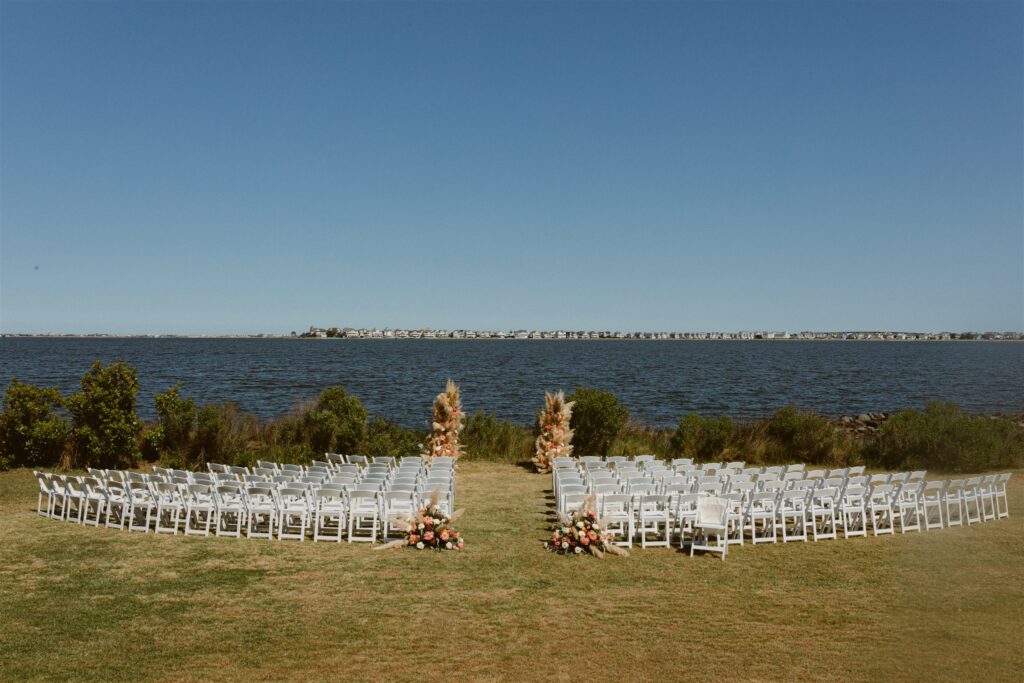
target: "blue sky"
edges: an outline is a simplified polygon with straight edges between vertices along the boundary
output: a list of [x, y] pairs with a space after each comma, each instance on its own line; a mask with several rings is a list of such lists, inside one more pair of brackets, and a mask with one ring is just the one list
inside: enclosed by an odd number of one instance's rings
[[1024, 329], [1024, 60], [1022, 3], [428, 3], [3, 3], [0, 7], [0, 331], [14, 332], [224, 333], [286, 332], [314, 325], [655, 330], [820, 329]]

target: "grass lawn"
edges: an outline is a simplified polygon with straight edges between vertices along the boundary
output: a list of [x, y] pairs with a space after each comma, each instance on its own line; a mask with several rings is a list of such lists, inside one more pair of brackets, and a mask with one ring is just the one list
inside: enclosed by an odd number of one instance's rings
[[440, 554], [402, 550], [374, 552], [367, 545], [188, 537], [120, 532], [57, 522], [35, 515], [36, 484], [26, 469], [0, 474], [0, 679], [157, 680], [381, 679], [427, 681], [457, 679], [516, 680], [638, 679], [1021, 680], [1024, 656], [1024, 472], [1016, 473], [1010, 484], [1010, 518], [981, 525], [891, 537], [736, 547], [724, 564], [717, 555], [689, 558], [675, 549], [634, 550], [630, 558], [559, 557], [542, 551], [549, 515], [549, 479], [510, 465], [466, 462], [459, 467], [459, 506], [468, 510], [459, 525], [468, 540], [463, 553]]

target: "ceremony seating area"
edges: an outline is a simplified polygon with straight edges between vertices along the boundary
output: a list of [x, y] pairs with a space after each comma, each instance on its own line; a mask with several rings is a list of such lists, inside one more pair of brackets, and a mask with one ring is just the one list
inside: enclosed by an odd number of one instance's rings
[[390, 520], [397, 516], [411, 515], [437, 492], [439, 508], [451, 515], [456, 493], [454, 465], [452, 458], [435, 457], [428, 467], [420, 456], [370, 458], [359, 455], [326, 454], [323, 461], [314, 460], [309, 466], [258, 461], [255, 468], [208, 463], [208, 473], [154, 467], [151, 474], [127, 471], [89, 469], [85, 477], [33, 472], [38, 483], [37, 513], [52, 519], [133, 531], [192, 535], [304, 540], [347, 542], [386, 540], [391, 534]]
[[867, 475], [863, 466], [837, 469], [809, 469], [803, 464], [767, 467], [747, 467], [744, 462], [695, 463], [685, 457], [668, 462], [642, 455], [634, 458], [585, 456], [578, 458], [561, 457], [553, 459], [553, 489], [558, 513], [571, 513], [593, 497], [597, 512], [615, 535], [620, 546], [667, 547], [677, 544], [681, 548], [719, 552], [724, 560], [730, 545], [833, 539], [931, 530], [980, 523], [1008, 517], [1007, 485], [1010, 473], [943, 481], [927, 481], [925, 471]]

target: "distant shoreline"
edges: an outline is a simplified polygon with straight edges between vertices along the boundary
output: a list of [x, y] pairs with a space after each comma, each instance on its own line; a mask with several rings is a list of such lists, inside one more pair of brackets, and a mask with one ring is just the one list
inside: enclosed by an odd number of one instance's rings
[[354, 342], [377, 341], [471, 341], [536, 342], [565, 342], [569, 341], [608, 342], [638, 341], [649, 342], [756, 342], [767, 343], [790, 342], [866, 342], [899, 343], [944, 342], [1024, 342], [1024, 333], [1012, 333], [1020, 336], [995, 338], [966, 338], [952, 337], [946, 338], [926, 337], [895, 339], [872, 337], [845, 338], [833, 337], [811, 338], [741, 338], [737, 337], [675, 338], [613, 337], [505, 337], [476, 336], [468, 337], [435, 336], [431, 337], [316, 337], [283, 335], [159, 335], [129, 334], [125, 335], [109, 334], [34, 334], [2, 333], [0, 339], [26, 339], [153, 340], [255, 340], [337, 341]]

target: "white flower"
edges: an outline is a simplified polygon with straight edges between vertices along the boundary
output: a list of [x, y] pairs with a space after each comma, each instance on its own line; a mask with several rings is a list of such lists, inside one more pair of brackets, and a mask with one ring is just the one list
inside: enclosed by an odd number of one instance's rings
[[446, 543], [446, 549], [452, 549], [453, 547], [453, 545], [450, 541]]
[[418, 526], [418, 527], [420, 530], [424, 529], [424, 524], [420, 523]]
[[561, 546], [562, 549], [567, 549], [568, 547], [568, 542], [564, 541], [562, 541]]
[[575, 549], [575, 553], [578, 554], [582, 553], [582, 548], [578, 546]]
[[584, 528], [584, 522], [582, 521], [578, 521], [577, 523], [576, 521], [576, 526], [581, 529]]
[[423, 542], [418, 542], [416, 545], [417, 549], [422, 549], [425, 547]]

